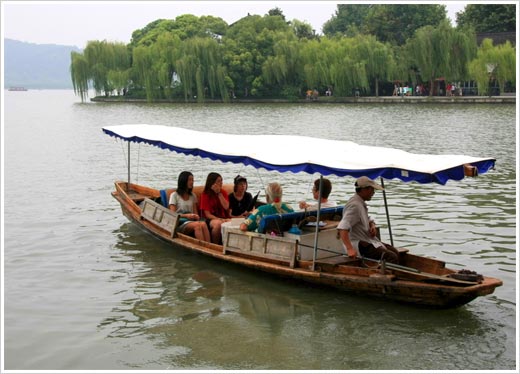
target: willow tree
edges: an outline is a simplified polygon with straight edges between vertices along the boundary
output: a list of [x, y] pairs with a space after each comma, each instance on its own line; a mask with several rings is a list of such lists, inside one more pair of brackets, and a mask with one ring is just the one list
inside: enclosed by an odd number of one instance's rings
[[280, 32], [292, 31], [290, 25], [279, 15], [267, 15], [263, 16], [255, 15], [249, 15], [239, 20], [230, 26], [226, 34], [222, 39], [223, 55], [224, 64], [227, 68], [228, 74], [234, 83], [237, 95], [249, 96], [253, 90], [253, 82], [261, 80], [263, 76], [262, 67], [267, 58], [274, 54], [273, 48], [277, 40], [276, 35]]
[[172, 98], [172, 93], [173, 77], [176, 72], [175, 67], [175, 62], [182, 53], [181, 47], [182, 43], [178, 36], [165, 32], [157, 37], [156, 41], [149, 45], [139, 45], [133, 49], [133, 64], [132, 68], [135, 76], [135, 84], [144, 88], [148, 102], [159, 98]]
[[477, 52], [477, 56], [469, 65], [470, 73], [477, 83], [478, 91], [479, 95], [491, 94], [489, 85], [491, 80], [495, 79], [498, 80], [500, 92], [503, 92], [506, 82], [516, 80], [516, 54], [514, 49], [509, 42], [498, 46], [494, 46], [492, 40], [485, 38]]
[[138, 46], [133, 49], [133, 64], [132, 68], [136, 76], [136, 80], [134, 83], [145, 89], [147, 99], [150, 103], [156, 97], [155, 89], [158, 85], [158, 80], [153, 69], [153, 59], [152, 48], [149, 46]]
[[86, 47], [82, 54], [74, 53], [71, 56], [71, 76], [75, 92], [81, 96], [83, 101], [88, 95], [88, 89], [90, 82], [96, 93], [99, 94], [104, 91], [107, 95], [112, 91], [113, 87], [108, 77], [109, 71], [114, 71], [123, 72], [128, 70], [130, 66], [130, 56], [125, 44], [116, 42], [98, 41], [89, 41]]
[[[467, 65], [474, 57], [476, 53], [476, 40], [472, 31], [455, 29], [450, 25], [449, 21], [445, 20], [440, 23], [437, 27], [427, 26], [420, 29], [415, 33], [413, 38], [409, 39], [406, 45], [406, 53], [409, 60], [410, 66], [416, 66], [420, 72], [422, 78], [428, 80], [432, 88], [436, 78], [443, 77], [448, 80], [459, 80], [467, 78]], [[430, 97], [433, 93], [433, 89], [430, 89]]]
[[374, 35], [359, 35], [353, 38], [354, 48], [358, 59], [364, 61], [367, 79], [373, 79], [375, 87], [375, 97], [379, 96], [379, 79], [387, 80], [390, 78], [395, 69], [395, 63], [390, 45], [379, 42]]
[[175, 62], [175, 69], [184, 90], [185, 99], [188, 100], [196, 91], [197, 101], [203, 102], [207, 96], [214, 98], [218, 96], [224, 101], [227, 101], [229, 97], [228, 88], [226, 81], [226, 70], [223, 64], [220, 44], [214, 39], [209, 37], [203, 38], [195, 37], [182, 42], [180, 56]]
[[501, 92], [504, 92], [505, 86], [507, 81], [516, 82], [516, 52], [514, 48], [508, 40], [506, 43], [497, 46], [497, 66], [496, 77], [498, 81]]
[[356, 48], [356, 42], [355, 38], [341, 38], [336, 40], [337, 45], [335, 49], [329, 52], [333, 55], [328, 58], [331, 62], [329, 69], [331, 78], [336, 94], [340, 96], [350, 96], [354, 90], [365, 90], [369, 88], [369, 84], [367, 78], [366, 61]]
[[90, 71], [88, 63], [84, 55], [80, 53], [76, 52], [71, 52], [71, 63], [70, 67], [71, 77], [75, 94], [80, 96], [82, 101], [86, 100], [88, 96], [89, 83], [90, 79]]
[[368, 89], [369, 87], [367, 76], [366, 60], [369, 56], [361, 54], [362, 49], [357, 48], [357, 42], [355, 38], [349, 38], [345, 37], [337, 38], [329, 38], [325, 37], [321, 39], [309, 41], [304, 44], [301, 49], [304, 79], [307, 83], [309, 88], [322, 87], [332, 87], [336, 96], [350, 96], [355, 89]]
[[302, 63], [300, 55], [300, 43], [293, 32], [279, 32], [276, 36], [276, 41], [273, 47], [273, 55], [268, 57], [262, 66], [263, 76], [267, 84], [278, 85], [282, 87], [289, 88], [292, 92], [292, 94], [297, 95], [300, 89], [301, 79], [301, 65]]
[[325, 37], [323, 39], [317, 40], [304, 41], [301, 46], [301, 51], [300, 51], [302, 62], [304, 79], [308, 88], [322, 87], [324, 86], [329, 87], [334, 86], [331, 70], [330, 68], [336, 59], [336, 51], [338, 47], [338, 43], [337, 39], [332, 39]]

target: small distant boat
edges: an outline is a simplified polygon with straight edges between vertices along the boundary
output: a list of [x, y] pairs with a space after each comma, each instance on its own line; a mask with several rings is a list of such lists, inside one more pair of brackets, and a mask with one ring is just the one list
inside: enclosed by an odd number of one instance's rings
[[[180, 219], [178, 214], [167, 208], [168, 194], [173, 190], [160, 190], [130, 182], [130, 142], [145, 143], [182, 154], [247, 165], [268, 170], [329, 174], [356, 177], [363, 175], [391, 179], [396, 178], [406, 182], [435, 183], [444, 184], [449, 180], [457, 180], [484, 173], [495, 166], [495, 159], [453, 155], [418, 155], [395, 149], [362, 146], [349, 142], [297, 136], [271, 135], [237, 135], [202, 132], [167, 126], [141, 125], [104, 126], [105, 134], [128, 142], [128, 181], [115, 181], [115, 191], [111, 194], [120, 204], [124, 215], [132, 222], [175, 248], [196, 252], [227, 262], [307, 283], [330, 287], [345, 291], [403, 302], [439, 308], [459, 307], [479, 297], [491, 294], [503, 283], [500, 279], [481, 275], [471, 271], [449, 269], [442, 260], [412, 254], [405, 248], [399, 248], [399, 265], [363, 258], [346, 258], [342, 243], [337, 239], [336, 228], [342, 214], [343, 207], [319, 209], [313, 212], [299, 212], [269, 215], [262, 218], [257, 232], [243, 232], [236, 227], [227, 228], [223, 233], [223, 245], [200, 241], [177, 231]], [[300, 222], [301, 234], [295, 234], [287, 231], [296, 222]], [[204, 186], [195, 186], [193, 190], [199, 200]], [[223, 185], [224, 189], [231, 193], [234, 185]], [[307, 228], [306, 220], [320, 223]], [[272, 235], [276, 228], [284, 236]], [[321, 151], [311, 153], [314, 148]]]
[[24, 87], [16, 86], [12, 87], [10, 87], [9, 86], [8, 91], [28, 91], [28, 89]]

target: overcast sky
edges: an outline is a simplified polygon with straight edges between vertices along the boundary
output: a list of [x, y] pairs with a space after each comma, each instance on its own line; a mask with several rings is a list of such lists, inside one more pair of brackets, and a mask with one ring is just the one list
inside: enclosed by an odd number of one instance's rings
[[[72, 1], [68, 2], [56, 1], [2, 1], [2, 37], [31, 43], [73, 45], [84, 48], [89, 40], [104, 40], [128, 43], [134, 30], [142, 28], [158, 18], [173, 19], [182, 14], [209, 15], [220, 17], [230, 24], [250, 14], [265, 15], [271, 8], [279, 7], [288, 20], [296, 19], [310, 23], [317, 33], [321, 33], [323, 24], [333, 16], [340, 1], [174, 1], [134, 1], [130, 2], [116, 1]], [[456, 11], [463, 10], [465, 3], [456, 1], [437, 2], [447, 5], [448, 15], [454, 21]]]

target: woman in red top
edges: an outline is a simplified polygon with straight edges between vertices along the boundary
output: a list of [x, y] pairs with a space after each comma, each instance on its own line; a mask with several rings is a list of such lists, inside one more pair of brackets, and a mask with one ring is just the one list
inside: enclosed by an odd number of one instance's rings
[[212, 242], [220, 245], [222, 242], [221, 226], [223, 222], [229, 221], [229, 200], [227, 192], [222, 189], [223, 181], [221, 175], [214, 172], [208, 174], [204, 190], [201, 195], [200, 208], [203, 212], [203, 216], [208, 223], [211, 234]]

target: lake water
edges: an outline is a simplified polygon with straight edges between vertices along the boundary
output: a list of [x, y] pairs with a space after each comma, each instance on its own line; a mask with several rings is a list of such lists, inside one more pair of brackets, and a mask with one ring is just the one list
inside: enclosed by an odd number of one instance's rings
[[[517, 334], [516, 305], [517, 301], [516, 114], [514, 105], [248, 105], [109, 104], [83, 103], [70, 91], [31, 91], [4, 93], [4, 177], [3, 226], [4, 368], [12, 370], [311, 370], [512, 370], [516, 368]], [[496, 169], [476, 178], [440, 186], [386, 181], [395, 245], [408, 247], [413, 252], [446, 260], [449, 267], [469, 269], [504, 280], [504, 285], [487, 297], [482, 297], [459, 309], [432, 310], [306, 286], [286, 281], [172, 248], [136, 228], [123, 217], [117, 202], [110, 196], [115, 179], [127, 179], [126, 145], [102, 133], [101, 126], [127, 123], [162, 124], [231, 133], [304, 134], [319, 137], [348, 140], [367, 145], [394, 147], [417, 153], [450, 153], [497, 158]], [[229, 183], [238, 172], [248, 177], [250, 189], [254, 194], [270, 181], [279, 180], [285, 187], [285, 201], [311, 200], [311, 183], [318, 175], [280, 174], [181, 156], [144, 145], [132, 146], [132, 181], [161, 188], [175, 186], [178, 173], [185, 169], [193, 171], [197, 183], [203, 183], [208, 172], [219, 171]], [[332, 198], [343, 204], [353, 193], [353, 178], [333, 178]], [[387, 233], [381, 193], [370, 202], [371, 213]]]

